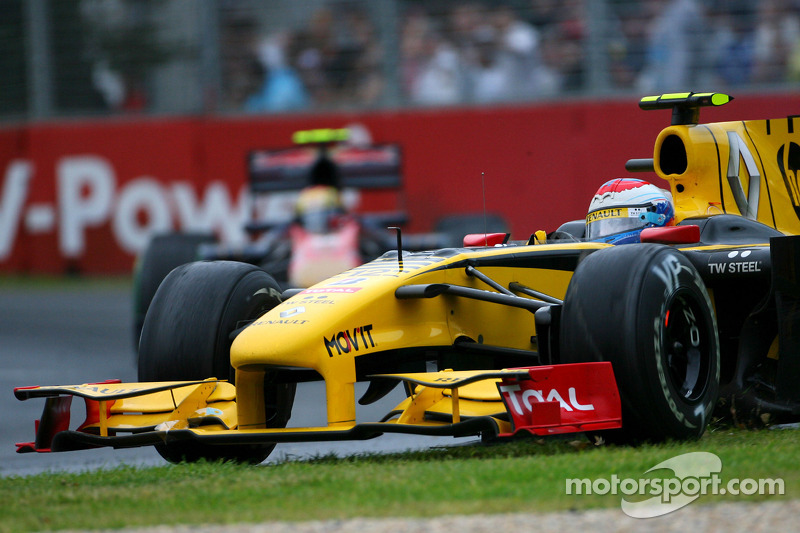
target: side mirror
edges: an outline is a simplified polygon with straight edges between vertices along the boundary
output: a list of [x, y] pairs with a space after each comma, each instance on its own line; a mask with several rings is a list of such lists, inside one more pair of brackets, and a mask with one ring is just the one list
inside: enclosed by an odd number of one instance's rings
[[700, 242], [700, 230], [699, 226], [693, 225], [687, 225], [683, 226], [670, 226], [646, 228], [641, 233], [641, 243], [647, 243], [676, 244], [691, 244]]
[[486, 234], [469, 234], [464, 237], [463, 242], [463, 246], [466, 247], [494, 246], [506, 243], [510, 237], [510, 233], [490, 233]]

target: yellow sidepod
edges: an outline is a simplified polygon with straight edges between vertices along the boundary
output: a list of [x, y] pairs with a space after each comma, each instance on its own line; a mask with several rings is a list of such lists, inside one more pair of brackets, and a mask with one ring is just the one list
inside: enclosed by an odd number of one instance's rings
[[[536, 347], [532, 342], [532, 338], [536, 335], [533, 312], [523, 309], [468, 299], [446, 296], [448, 325], [453, 339], [468, 338], [480, 344], [535, 351]], [[559, 299], [563, 299], [573, 271], [557, 270], [542, 268], [511, 268], [504, 267], [481, 267], [480, 271], [507, 288], [513, 281], [532, 288], [547, 287], [547, 294]], [[448, 270], [447, 283], [479, 289], [490, 289], [484, 283], [469, 274], [463, 268]]]

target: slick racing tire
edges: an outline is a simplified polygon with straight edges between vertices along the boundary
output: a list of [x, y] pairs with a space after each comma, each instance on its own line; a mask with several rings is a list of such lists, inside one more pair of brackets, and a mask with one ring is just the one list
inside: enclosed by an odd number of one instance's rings
[[561, 335], [561, 362], [611, 361], [622, 403], [623, 430], [604, 434], [612, 441], [636, 442], [697, 438], [702, 435], [716, 402], [719, 390], [720, 362], [718, 334], [712, 305], [704, 284], [695, 268], [682, 254], [666, 246], [654, 244], [613, 246], [590, 254], [578, 266], [569, 285], [562, 310]]
[[[279, 286], [272, 277], [254, 265], [228, 261], [203, 261], [182, 265], [170, 272], [156, 292], [145, 320], [140, 343], [138, 375], [140, 381], [200, 380], [212, 377], [233, 381], [235, 376], [230, 364], [231, 334], [281, 302]], [[242, 462], [261, 463], [274, 448], [274, 444], [244, 445], [210, 445], [189, 441], [156, 445], [159, 453], [170, 462], [205, 460], [231, 460]], [[270, 418], [272, 427], [285, 427], [290, 415], [295, 391], [295, 384], [279, 384], [265, 378], [265, 397], [273, 409], [279, 410]]]
[[138, 258], [134, 269], [133, 298], [133, 325], [134, 347], [137, 351], [145, 317], [154, 295], [160, 284], [170, 271], [180, 265], [197, 260], [199, 247], [203, 244], [216, 242], [213, 234], [194, 233], [190, 234], [170, 233], [156, 236], [150, 241], [146, 249]]

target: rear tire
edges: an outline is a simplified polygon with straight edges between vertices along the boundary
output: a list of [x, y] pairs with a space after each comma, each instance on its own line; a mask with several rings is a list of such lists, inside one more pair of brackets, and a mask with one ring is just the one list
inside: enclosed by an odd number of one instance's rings
[[694, 267], [682, 254], [666, 246], [651, 244], [610, 247], [591, 253], [576, 269], [565, 296], [561, 327], [561, 362], [611, 361], [622, 401], [623, 430], [604, 434], [613, 441], [633, 442], [699, 438], [705, 429], [718, 397], [720, 373], [719, 343], [715, 318], [705, 285]]
[[[140, 344], [139, 381], [201, 380], [212, 377], [233, 381], [235, 376], [230, 364], [231, 333], [270, 310], [281, 301], [279, 287], [273, 278], [254, 265], [228, 261], [205, 261], [182, 265], [172, 271], [164, 280], [155, 295], [145, 320]], [[170, 462], [225, 459], [242, 462], [261, 463], [276, 445], [209, 445], [193, 442], [179, 442], [155, 446], [159, 453]], [[271, 419], [271, 427], [285, 427], [290, 415], [294, 396], [294, 384], [265, 383], [270, 404], [280, 410]]]

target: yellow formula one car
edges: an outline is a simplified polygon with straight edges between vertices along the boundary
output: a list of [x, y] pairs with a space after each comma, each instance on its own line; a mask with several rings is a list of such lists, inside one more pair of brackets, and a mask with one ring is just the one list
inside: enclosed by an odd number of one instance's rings
[[[633, 441], [696, 438], [702, 434], [720, 397], [735, 400], [739, 412], [768, 412], [784, 420], [800, 418], [800, 277], [800, 192], [796, 172], [800, 167], [800, 126], [795, 118], [698, 124], [699, 107], [726, 104], [731, 98], [719, 93], [683, 93], [643, 98], [642, 109], [673, 109], [672, 124], [657, 136], [653, 158], [629, 160], [628, 171], [652, 171], [670, 183], [675, 224], [645, 229], [634, 244], [614, 245], [585, 232], [596, 221], [661, 216], [645, 207], [596, 210], [587, 221], [570, 221], [548, 236], [538, 231], [528, 242], [509, 243], [505, 234], [466, 236], [464, 247], [413, 253], [403, 252], [398, 232], [398, 250], [304, 290], [281, 292], [272, 277], [253, 265], [226, 261], [195, 262], [174, 269], [159, 287], [146, 317], [140, 343], [139, 383], [107, 383], [15, 389], [18, 399], [47, 398], [34, 442], [18, 444], [18, 452], [63, 451], [101, 446], [124, 447], [152, 445], [169, 461], [222, 458], [261, 462], [278, 442], [365, 439], [392, 432], [432, 435], [504, 437], [522, 433], [541, 435], [582, 432]], [[325, 380], [327, 426], [288, 428], [297, 382]], [[357, 423], [355, 382], [370, 382], [359, 403], [374, 402], [402, 382], [408, 397], [378, 421]], [[88, 418], [76, 429], [69, 429], [69, 406], [73, 395], [85, 398]]]

